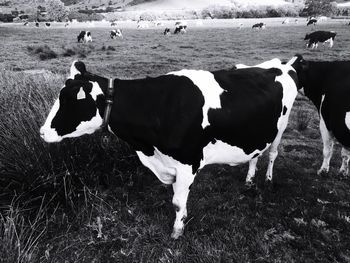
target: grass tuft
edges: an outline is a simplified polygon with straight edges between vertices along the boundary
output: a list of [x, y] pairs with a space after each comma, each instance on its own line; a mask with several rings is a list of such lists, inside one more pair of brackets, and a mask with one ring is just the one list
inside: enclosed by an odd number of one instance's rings
[[46, 60], [53, 59], [58, 57], [58, 54], [48, 46], [46, 45], [42, 45], [44, 46], [27, 46], [27, 49], [31, 55], [37, 56], [40, 60]]
[[299, 109], [297, 112], [296, 117], [296, 121], [297, 125], [296, 126], [298, 131], [303, 131], [307, 129], [312, 118], [312, 117], [309, 113], [309, 112], [302, 110], [304, 109]]

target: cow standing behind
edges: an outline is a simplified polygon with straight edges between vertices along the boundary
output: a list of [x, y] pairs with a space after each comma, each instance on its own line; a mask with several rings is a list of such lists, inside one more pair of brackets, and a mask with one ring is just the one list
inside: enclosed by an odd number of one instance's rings
[[165, 28], [164, 32], [162, 33], [165, 35], [170, 35], [170, 29], [169, 28]]
[[311, 25], [315, 26], [317, 24], [318, 20], [315, 18], [310, 18], [307, 23], [307, 26]]
[[333, 31], [316, 31], [305, 35], [304, 41], [305, 40], [309, 40], [309, 42], [307, 45], [308, 48], [312, 48], [313, 49], [318, 47], [318, 44], [319, 42], [323, 43], [323, 44], [328, 42], [329, 43], [329, 47], [332, 48], [333, 46], [335, 37], [337, 33]]
[[182, 33], [186, 33], [187, 31], [187, 23], [183, 21], [179, 22], [177, 22], [175, 23], [175, 27], [174, 34]]
[[123, 35], [121, 30], [119, 29], [114, 29], [116, 30], [111, 30], [110, 34], [110, 38], [112, 39], [116, 39], [117, 37], [122, 38], [123, 38]]
[[[58, 142], [65, 138], [74, 137], [93, 133], [101, 128], [108, 129], [135, 149], [140, 161], [147, 167], [165, 184], [172, 184], [174, 193], [172, 200], [176, 213], [172, 237], [177, 238], [183, 234], [187, 212], [186, 204], [191, 186], [197, 173], [207, 164], [228, 164], [233, 166], [249, 162], [249, 168], [246, 182], [250, 184], [255, 174], [258, 157], [269, 148], [269, 162], [266, 174], [266, 181], [271, 183], [274, 162], [278, 154], [277, 149], [287, 124], [289, 115], [297, 93], [295, 70], [288, 64], [283, 65], [280, 60], [274, 59], [255, 66], [236, 65], [235, 69], [210, 72], [201, 70], [184, 70], [172, 72], [160, 77], [131, 80], [109, 79], [89, 73], [83, 62], [73, 62], [70, 76], [61, 90], [59, 96], [40, 131], [42, 138], [48, 142]], [[114, 87], [113, 96], [107, 91]], [[115, 101], [111, 105], [108, 101]]]
[[81, 31], [77, 37], [77, 41], [80, 42], [86, 43], [88, 42], [92, 42], [92, 36], [90, 32], [88, 31]]
[[266, 24], [264, 23], [256, 23], [258, 24], [254, 24], [252, 27], [252, 29], [265, 29], [266, 28]]
[[323, 161], [321, 166], [317, 173], [328, 173], [333, 150], [334, 141], [337, 140], [342, 146], [341, 154], [342, 158], [342, 163], [339, 172], [344, 175], [348, 175], [350, 154], [350, 65], [350, 61], [305, 61], [301, 55], [298, 55], [292, 59], [290, 63], [293, 62], [292, 66], [296, 69], [299, 81], [299, 88], [303, 88], [305, 94], [313, 103], [316, 107], [320, 117], [319, 127], [323, 143]]

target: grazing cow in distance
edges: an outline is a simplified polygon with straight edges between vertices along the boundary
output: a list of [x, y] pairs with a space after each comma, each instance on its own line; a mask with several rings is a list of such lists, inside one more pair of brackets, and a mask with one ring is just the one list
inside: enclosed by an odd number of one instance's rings
[[149, 27], [149, 23], [146, 21], [138, 20], [137, 24], [137, 28], [140, 29], [150, 28]]
[[307, 25], [307, 26], [312, 25], [316, 26], [315, 25], [317, 24], [318, 20], [316, 18], [312, 18], [308, 20]]
[[112, 21], [110, 25], [113, 26], [117, 26], [117, 22], [116, 21]]
[[169, 28], [165, 28], [164, 32], [162, 33], [165, 35], [169, 35], [170, 33], [170, 29]]
[[27, 26], [29, 25], [29, 22], [26, 22], [22, 25]]
[[39, 27], [39, 22], [35, 22], [35, 26], [38, 27]]
[[313, 49], [318, 47], [318, 42], [323, 43], [323, 44], [328, 42], [331, 49], [333, 45], [335, 37], [337, 33], [333, 31], [316, 31], [305, 35], [304, 41], [305, 40], [309, 40], [309, 42], [307, 45], [308, 48], [312, 48]]
[[320, 122], [319, 126], [323, 143], [323, 162], [317, 174], [328, 173], [333, 150], [334, 141], [337, 140], [342, 146], [341, 154], [342, 162], [339, 172], [346, 176], [348, 175], [350, 154], [350, 98], [350, 61], [305, 61], [301, 55], [296, 55], [290, 62], [296, 70], [299, 81], [299, 88], [303, 88], [305, 94], [313, 103], [316, 107], [320, 117]]
[[122, 31], [119, 29], [114, 29], [116, 30], [111, 30], [110, 35], [111, 39], [116, 39], [117, 37], [122, 38], [123, 38]]
[[47, 22], [45, 24], [46, 27], [50, 27], [51, 25], [51, 23]]
[[266, 24], [264, 23], [257, 23], [253, 25], [252, 28], [255, 29], [262, 29], [266, 28]]
[[92, 42], [92, 37], [90, 32], [88, 31], [81, 31], [77, 37], [77, 41], [80, 42], [86, 43], [88, 42]]
[[174, 34], [182, 33], [186, 33], [187, 25], [187, 23], [183, 21], [179, 21], [175, 23], [175, 27]]
[[274, 59], [252, 67], [238, 64], [234, 69], [210, 72], [201, 70], [180, 70], [157, 77], [149, 77], [135, 80], [109, 79], [88, 72], [84, 63], [79, 61], [72, 64], [70, 74], [40, 131], [41, 137], [47, 142], [58, 142], [65, 138], [74, 137], [92, 133], [100, 129], [112, 132], [135, 149], [140, 161], [147, 167], [165, 184], [172, 184], [174, 193], [172, 200], [176, 213], [172, 236], [176, 239], [183, 234], [187, 212], [186, 205], [190, 189], [196, 175], [205, 165], [213, 163], [235, 165], [249, 162], [249, 169], [247, 177], [252, 178], [255, 173], [258, 157], [269, 148], [269, 163], [266, 175], [267, 182], [271, 182], [274, 161], [277, 155], [277, 148], [287, 124], [289, 115], [297, 93], [295, 70], [288, 64], [283, 65], [279, 59]]
[[67, 27], [69, 26], [69, 22], [66, 22], [64, 26]]
[[289, 22], [290, 22], [288, 18], [284, 19], [286, 20], [283, 20], [282, 24], [289, 24]]
[[175, 27], [174, 34], [182, 33], [186, 33], [187, 25], [188, 24], [184, 21], [178, 21], [175, 23]]

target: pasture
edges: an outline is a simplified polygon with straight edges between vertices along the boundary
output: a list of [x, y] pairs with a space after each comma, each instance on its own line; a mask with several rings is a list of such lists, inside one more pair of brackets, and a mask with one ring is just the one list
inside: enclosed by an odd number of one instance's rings
[[[105, 150], [100, 146], [100, 134], [67, 140], [59, 144], [48, 145], [40, 139], [39, 130], [68, 73], [73, 60], [79, 59], [85, 62], [89, 71], [106, 77], [135, 78], [158, 75], [185, 68], [212, 70], [231, 68], [237, 63], [252, 65], [276, 57], [286, 61], [298, 53], [311, 60], [349, 60], [350, 28], [340, 21], [317, 25], [314, 29], [301, 22], [297, 25], [269, 26], [263, 30], [252, 30], [249, 23], [239, 30], [237, 26], [189, 26], [187, 34], [163, 36], [164, 27], [139, 30], [132, 27], [122, 27], [124, 38], [113, 40], [109, 38], [110, 27], [83, 28], [0, 26], [1, 43], [0, 62], [0, 248], [0, 257], [5, 262], [309, 262], [350, 262], [350, 179], [339, 176], [340, 158], [340, 147], [336, 144], [330, 172], [327, 176], [318, 176], [316, 172], [322, 162], [322, 145], [318, 128], [319, 119], [314, 106], [303, 95], [298, 95], [280, 146], [274, 169], [274, 189], [270, 191], [264, 188], [264, 178], [268, 159], [264, 155], [258, 163], [257, 182], [259, 189], [256, 193], [245, 192], [244, 182], [248, 165], [236, 166], [214, 165], [204, 168], [196, 178], [189, 197], [187, 226], [183, 237], [175, 241], [170, 238], [174, 214], [171, 203], [172, 188], [164, 185], [148, 170], [141, 165], [133, 151], [124, 143], [115, 137]], [[306, 33], [316, 30], [335, 30], [337, 34], [333, 49], [320, 45], [317, 50], [307, 50], [303, 39]], [[76, 38], [80, 30], [90, 30], [94, 42], [88, 44], [78, 43]]]

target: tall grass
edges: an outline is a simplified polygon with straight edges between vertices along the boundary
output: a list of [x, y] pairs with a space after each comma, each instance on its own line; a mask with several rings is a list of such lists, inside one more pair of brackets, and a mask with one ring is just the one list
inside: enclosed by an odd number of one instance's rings
[[[3, 205], [0, 209], [0, 258], [6, 258], [7, 262], [32, 262], [38, 238], [49, 233], [54, 226], [63, 226], [69, 228], [77, 220], [85, 220], [92, 211], [98, 211], [95, 207], [99, 207], [102, 199], [93, 190], [105, 185], [120, 185], [131, 176], [126, 172], [130, 167], [135, 166], [135, 159], [129, 148], [114, 138], [107, 149], [101, 148], [99, 134], [66, 141], [59, 144], [48, 144], [40, 139], [39, 130], [45, 119], [65, 80], [63, 76], [47, 72], [42, 74], [30, 75], [22, 72], [2, 71], [0, 75], [0, 135], [0, 201]], [[46, 220], [46, 227], [36, 227]], [[57, 218], [48, 224], [48, 219]]]
[[16, 206], [15, 202], [7, 206], [3, 213], [0, 216], [0, 252], [1, 262], [15, 262], [22, 263], [37, 262], [38, 258], [37, 257], [38, 243], [46, 231], [45, 216], [45, 210], [41, 205], [36, 211], [35, 216], [33, 216], [32, 220], [28, 220], [27, 213], [29, 212]]

